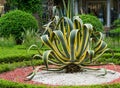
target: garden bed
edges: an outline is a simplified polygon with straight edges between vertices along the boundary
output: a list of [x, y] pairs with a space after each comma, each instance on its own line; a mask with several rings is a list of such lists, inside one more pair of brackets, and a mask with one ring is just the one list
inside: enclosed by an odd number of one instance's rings
[[[32, 72], [32, 67], [25, 67], [23, 68], [18, 68], [12, 71], [5, 72], [0, 74], [0, 78], [3, 79], [11, 81], [20, 83], [33, 84], [39, 85], [43, 84], [43, 83], [32, 81], [26, 81], [26, 76], [30, 73]], [[101, 68], [105, 67], [107, 69], [111, 70], [115, 70], [112, 65], [104, 65], [102, 66], [93, 66], [96, 67]], [[102, 84], [107, 84], [110, 83], [108, 84], [115, 83], [120, 83], [120, 77], [116, 79], [115, 79], [110, 82], [104, 83]], [[120, 66], [118, 65], [116, 65], [116, 69], [117, 67], [116, 71], [119, 72], [120, 72]]]

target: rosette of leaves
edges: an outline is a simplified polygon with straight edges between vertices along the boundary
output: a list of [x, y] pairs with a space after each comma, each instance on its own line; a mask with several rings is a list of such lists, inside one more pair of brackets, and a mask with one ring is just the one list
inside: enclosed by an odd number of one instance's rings
[[[91, 24], [83, 24], [82, 20], [78, 17], [80, 16], [74, 16], [73, 21], [70, 19], [66, 17], [65, 17], [58, 19], [55, 18], [55, 19], [46, 25], [46, 30], [48, 30], [48, 34], [45, 34], [41, 36], [41, 39], [45, 46], [49, 47], [49, 50], [44, 51], [43, 54], [41, 52], [39, 55], [35, 55], [34, 57], [39, 56], [44, 62], [45, 66], [40, 69], [42, 69], [50, 71], [56, 71], [65, 70], [65, 72], [70, 73], [76, 72], [83, 71], [86, 69], [101, 70], [97, 68], [86, 67], [86, 66], [91, 65], [96, 65], [94, 64], [98, 59], [105, 51], [109, 50], [109, 48], [107, 48], [107, 44], [103, 41], [103, 36], [101, 32], [97, 32], [93, 30], [93, 28]], [[34, 76], [37, 71], [36, 68], [32, 75]], [[49, 64], [54, 66], [53, 68], [49, 68]], [[106, 73], [105, 71], [105, 73], [104, 76]], [[52, 30], [53, 29], [55, 30]]]
[[[81, 65], [91, 64], [91, 63], [96, 61], [107, 49], [108, 51], [107, 45], [103, 40], [103, 36], [101, 32], [94, 32], [93, 28], [91, 24], [83, 24], [81, 18], [80, 20], [79, 16], [74, 16], [73, 21], [73, 23], [71, 19], [70, 19], [66, 17], [62, 18], [58, 20], [54, 20], [55, 22], [58, 21], [58, 23], [53, 25], [55, 25], [55, 29], [53, 32], [51, 29], [50, 24], [52, 24], [52, 22], [49, 24], [48, 24], [46, 28], [49, 30], [49, 35], [46, 34], [41, 36], [41, 39], [44, 44], [50, 48], [50, 50], [45, 51], [43, 54], [43, 59], [47, 70], [52, 70], [50, 69], [49, 68], [48, 63], [49, 63], [60, 66], [60, 68], [58, 69], [53, 69], [55, 70], [59, 70], [64, 69], [70, 65], [80, 66], [79, 67], [81, 68], [78, 70], [81, 70], [83, 66]], [[73, 69], [73, 72], [74, 72], [75, 69]], [[68, 69], [72, 69], [73, 68], [70, 68]], [[92, 44], [93, 42], [94, 44], [94, 45]], [[68, 70], [67, 68], [66, 70]]]
[[[41, 41], [42, 41], [44, 45], [48, 47], [48, 50], [46, 50], [42, 54], [38, 48], [39, 53], [32, 58], [34, 58], [37, 56], [39, 56], [43, 61], [45, 65], [46, 66], [36, 68], [33, 72], [33, 73], [28, 76], [29, 80], [30, 79], [35, 75], [39, 68], [44, 70], [53, 71], [58, 71], [65, 70], [65, 72], [70, 73], [83, 71], [87, 69], [92, 70], [100, 70], [100, 68], [97, 68], [85, 67], [91, 65], [96, 65], [96, 63], [95, 63], [101, 55], [108, 50], [110, 49], [106, 47], [108, 46], [107, 45], [103, 40], [103, 36], [101, 32], [96, 32], [98, 31], [93, 30], [93, 26], [90, 24], [84, 24], [80, 18], [79, 16], [74, 16], [71, 14], [72, 15], [68, 14], [71, 13], [70, 9], [64, 9], [67, 11], [65, 16], [62, 15], [58, 16], [55, 15], [53, 19], [47, 24], [45, 26], [45, 31], [43, 35], [41, 37]], [[70, 2], [71, 0], [68, 1], [69, 6], [68, 7], [70, 6]], [[29, 49], [34, 46], [36, 46], [37, 45], [32, 45]], [[54, 65], [52, 68], [48, 65]], [[106, 69], [104, 74], [101, 75], [105, 75], [106, 73]], [[57, 10], [60, 11], [60, 9]], [[64, 5], [65, 7], [65, 4]]]

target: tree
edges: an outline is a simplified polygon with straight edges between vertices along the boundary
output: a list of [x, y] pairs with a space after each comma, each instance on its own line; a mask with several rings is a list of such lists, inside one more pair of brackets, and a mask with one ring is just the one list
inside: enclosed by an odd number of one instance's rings
[[6, 6], [8, 9], [6, 10], [10, 10], [17, 9], [31, 13], [33, 13], [41, 11], [42, 4], [43, 0], [5, 0], [7, 1]]

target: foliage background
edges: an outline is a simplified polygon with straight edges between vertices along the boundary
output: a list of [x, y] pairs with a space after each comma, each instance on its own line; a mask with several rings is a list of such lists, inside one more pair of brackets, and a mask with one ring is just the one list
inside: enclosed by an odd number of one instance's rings
[[7, 13], [0, 18], [0, 35], [4, 37], [8, 37], [7, 38], [11, 35], [15, 37], [15, 40], [22, 39], [22, 35], [21, 37], [22, 32], [25, 32], [25, 30], [33, 30], [31, 29], [37, 30], [38, 28], [38, 23], [36, 19], [30, 14], [23, 11], [17, 10], [13, 10], [15, 11], [11, 11]]
[[42, 18], [43, 14], [43, 4], [44, 0], [6, 0], [7, 3], [5, 5], [5, 12], [9, 12], [8, 11], [17, 9], [20, 10], [33, 14], [37, 19], [39, 22], [40, 29], [41, 27], [43, 22]]
[[83, 23], [88, 23], [92, 24], [95, 30], [103, 32], [103, 25], [97, 17], [89, 14], [84, 14], [80, 15], [81, 20], [82, 18]]
[[5, 0], [7, 1], [6, 6], [9, 7], [10, 10], [17, 9], [28, 12], [33, 13], [41, 11], [42, 5], [43, 0]]

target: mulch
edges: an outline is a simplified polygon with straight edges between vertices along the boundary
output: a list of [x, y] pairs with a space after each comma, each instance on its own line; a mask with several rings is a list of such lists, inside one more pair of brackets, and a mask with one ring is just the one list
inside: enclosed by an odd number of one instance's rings
[[[12, 71], [4, 72], [0, 74], [0, 79], [8, 80], [11, 81], [20, 83], [31, 84], [39, 85], [43, 83], [41, 83], [36, 82], [29, 80], [31, 81], [26, 81], [26, 76], [30, 73], [31, 73], [33, 69], [31, 68], [33, 67], [24, 67], [22, 68], [18, 68]], [[111, 70], [115, 70], [113, 66], [114, 65], [103, 65], [101, 66], [95, 66], [93, 67], [101, 68], [105, 68]], [[114, 80], [110, 82], [109, 83], [109, 84], [114, 83], [120, 83], [120, 76], [119, 78]], [[120, 72], [120, 65], [116, 65], [116, 71], [119, 72]], [[41, 71], [40, 69], [39, 71]]]

